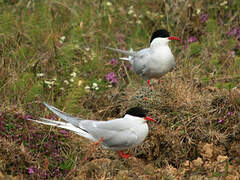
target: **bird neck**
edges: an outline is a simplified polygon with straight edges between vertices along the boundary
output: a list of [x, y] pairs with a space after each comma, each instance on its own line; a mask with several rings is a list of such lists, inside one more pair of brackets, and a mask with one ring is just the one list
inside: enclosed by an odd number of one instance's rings
[[166, 38], [156, 38], [151, 42], [150, 47], [152, 49], [154, 49], [165, 46], [165, 47], [169, 45], [168, 44], [169, 40]]

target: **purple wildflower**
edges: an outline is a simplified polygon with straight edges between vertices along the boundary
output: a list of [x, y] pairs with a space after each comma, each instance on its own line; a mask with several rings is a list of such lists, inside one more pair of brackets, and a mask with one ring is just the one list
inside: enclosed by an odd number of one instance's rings
[[63, 134], [65, 138], [68, 137], [69, 137], [69, 135], [68, 131], [61, 129], [60, 132], [61, 133]]
[[200, 16], [201, 21], [204, 25], [208, 19], [208, 14], [204, 13], [203, 12]]
[[118, 64], [118, 60], [113, 58], [113, 59], [110, 60], [110, 64], [113, 65], [114, 65]]
[[236, 28], [234, 28], [230, 29], [227, 33], [227, 36], [230, 37], [235, 36], [233, 37], [238, 38], [240, 35], [240, 27]]
[[198, 39], [194, 36], [190, 36], [192, 37], [189, 37], [188, 42], [191, 43], [198, 41], [196, 40]]
[[60, 133], [65, 134], [69, 133], [65, 130], [62, 129], [61, 128]]
[[30, 115], [26, 115], [25, 114], [24, 119], [29, 120], [27, 119], [32, 119], [32, 116]]
[[117, 77], [115, 73], [113, 72], [109, 72], [111, 73], [106, 74], [105, 79], [111, 83], [116, 84], [118, 83]]
[[217, 122], [221, 123], [223, 122], [223, 119], [222, 119]]
[[33, 174], [34, 172], [33, 168], [31, 167], [29, 168], [27, 168], [29, 174]]
[[230, 116], [234, 113], [232, 112], [228, 112], [227, 115]]

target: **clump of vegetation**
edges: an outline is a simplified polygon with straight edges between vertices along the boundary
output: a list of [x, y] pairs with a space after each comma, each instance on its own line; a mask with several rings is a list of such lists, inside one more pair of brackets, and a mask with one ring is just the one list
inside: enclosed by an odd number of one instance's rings
[[[98, 178], [107, 179], [152, 178], [161, 179], [191, 178], [195, 179], [216, 177], [230, 179], [239, 178], [240, 160], [239, 142], [240, 136], [239, 110], [240, 104], [240, 36], [239, 1], [214, 0], [210, 2], [201, 1], [148, 1], [144, 0], [133, 3], [129, 1], [81, 1], [67, 0], [53, 1], [15, 0], [8, 1], [0, 0], [0, 73], [1, 77], [0, 86], [0, 178], [12, 178], [47, 179], [58, 178], [81, 179]], [[103, 120], [120, 117], [128, 107], [138, 105], [148, 110], [150, 115], [159, 121], [155, 124], [150, 124], [150, 134], [142, 145], [129, 151], [134, 156], [127, 160], [120, 159], [115, 153], [98, 147], [95, 153], [90, 154], [86, 162], [82, 162], [89, 149], [89, 141], [63, 130], [35, 124], [26, 120], [30, 117], [45, 117], [55, 119], [42, 105], [42, 100], [82, 118]], [[162, 86], [154, 85], [154, 91], [145, 86], [145, 82], [133, 73], [129, 64], [118, 59], [119, 55], [102, 47], [109, 46], [124, 49], [139, 49], [148, 46], [151, 32], [163, 27], [172, 34], [181, 38], [181, 43], [171, 43], [171, 48], [176, 58], [177, 67], [163, 78]]]

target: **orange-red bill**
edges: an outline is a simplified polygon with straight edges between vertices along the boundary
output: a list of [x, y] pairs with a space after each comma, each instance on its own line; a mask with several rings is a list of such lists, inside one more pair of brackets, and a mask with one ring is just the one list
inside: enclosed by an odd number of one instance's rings
[[180, 38], [173, 36], [172, 36], [167, 39], [172, 40], [176, 40], [180, 41]]
[[148, 116], [147, 117], [146, 115], [145, 120], [147, 120], [151, 121], [156, 122], [156, 120]]

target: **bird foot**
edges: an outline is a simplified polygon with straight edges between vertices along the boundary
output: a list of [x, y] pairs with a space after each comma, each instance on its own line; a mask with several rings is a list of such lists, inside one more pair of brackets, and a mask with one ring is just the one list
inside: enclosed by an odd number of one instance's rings
[[118, 152], [119, 156], [125, 159], [128, 159], [130, 156], [130, 154], [124, 154], [123, 152], [119, 151]]
[[147, 80], [148, 87], [151, 88], [150, 80]]

